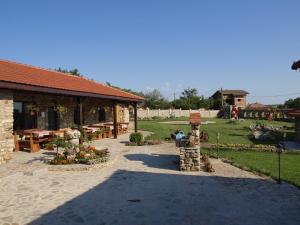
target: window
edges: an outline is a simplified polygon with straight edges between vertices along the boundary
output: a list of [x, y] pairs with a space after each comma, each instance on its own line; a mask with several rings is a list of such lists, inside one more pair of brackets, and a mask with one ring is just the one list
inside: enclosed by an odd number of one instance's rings
[[25, 128], [25, 121], [24, 108], [24, 104], [21, 102], [14, 102], [14, 109], [13, 114], [14, 120], [13, 129], [16, 130], [20, 130]]
[[99, 117], [99, 122], [105, 122], [106, 120], [106, 113], [105, 108], [101, 107], [99, 107], [98, 112], [99, 116], [98, 119]]
[[30, 109], [26, 108], [27, 103], [28, 104], [32, 104], [33, 103], [18, 102], [14, 102], [14, 109], [13, 114], [14, 120], [13, 129], [16, 130], [30, 129], [37, 128], [37, 113], [35, 112], [30, 111]]

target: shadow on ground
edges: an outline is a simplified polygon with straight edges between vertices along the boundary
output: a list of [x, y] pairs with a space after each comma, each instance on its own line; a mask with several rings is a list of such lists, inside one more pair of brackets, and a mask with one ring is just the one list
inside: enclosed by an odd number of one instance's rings
[[129, 160], [134, 161], [140, 161], [144, 164], [143, 165], [153, 168], [165, 169], [172, 170], [176, 170], [177, 172], [179, 165], [178, 167], [179, 158], [177, 155], [157, 154], [128, 154], [124, 156]]
[[[33, 221], [29, 225], [57, 225], [66, 224], [75, 225], [79, 224], [92, 225], [181, 225], [199, 225], [241, 224], [246, 225], [261, 224], [279, 225], [286, 224], [300, 224], [300, 201], [299, 192], [288, 190], [293, 187], [287, 185], [279, 186], [270, 181], [258, 179], [230, 178], [211, 176], [195, 176], [184, 174], [166, 174], [118, 170], [103, 183], [96, 186], [85, 193], [73, 199]], [[133, 160], [142, 158], [147, 164], [146, 156], [137, 155], [132, 157]]]

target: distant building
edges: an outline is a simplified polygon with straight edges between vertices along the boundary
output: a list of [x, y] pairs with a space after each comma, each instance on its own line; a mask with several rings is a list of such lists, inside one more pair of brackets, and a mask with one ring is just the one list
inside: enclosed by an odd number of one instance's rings
[[261, 103], [257, 102], [250, 104], [247, 106], [247, 109], [258, 110], [263, 110], [270, 109], [270, 107]]
[[212, 98], [217, 99], [223, 99], [223, 105], [234, 105], [239, 108], [241, 108], [243, 109], [247, 107], [247, 94], [250, 94], [246, 91], [242, 90], [221, 90], [223, 89], [216, 91], [212, 96]]

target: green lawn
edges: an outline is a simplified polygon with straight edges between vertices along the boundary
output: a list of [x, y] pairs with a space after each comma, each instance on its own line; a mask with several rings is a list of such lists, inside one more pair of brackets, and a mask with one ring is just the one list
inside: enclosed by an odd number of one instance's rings
[[[276, 153], [252, 151], [244, 151], [224, 150], [219, 152], [218, 156], [231, 161], [234, 165], [247, 170], [260, 172], [275, 179], [278, 177], [278, 163]], [[221, 136], [220, 143], [225, 144], [275, 144], [276, 141], [272, 143], [268, 142], [255, 142], [248, 139], [250, 124], [255, 124], [256, 120], [247, 120], [235, 124], [231, 123], [224, 119], [211, 119], [211, 121], [215, 121], [215, 124], [201, 125], [201, 131], [207, 131], [210, 138], [209, 143], [216, 143], [217, 132], [220, 132]], [[191, 130], [189, 125], [162, 124], [163, 120], [155, 120], [153, 121], [139, 121], [139, 129], [153, 132], [154, 134], [147, 137], [147, 139], [156, 140], [163, 140], [167, 137], [170, 137], [170, 133], [176, 129], [180, 129], [187, 133]], [[295, 154], [290, 153], [288, 154], [282, 154], [281, 162], [282, 170], [281, 176], [283, 180], [287, 181], [294, 184], [300, 188], [300, 154], [294, 153]], [[258, 121], [267, 125], [272, 125], [275, 127], [279, 127], [286, 126], [285, 131], [288, 135], [287, 139], [292, 139], [294, 134], [293, 123], [283, 122]], [[203, 149], [201, 151], [210, 155], [216, 156], [216, 150]], [[282, 134], [280, 134], [277, 141], [282, 138]], [[186, 117], [185, 120], [189, 120]]]
[[[213, 124], [201, 125], [200, 128], [201, 131], [207, 131], [209, 135], [209, 143], [217, 143], [217, 132], [220, 132], [220, 143], [225, 144], [250, 144], [254, 143], [253, 141], [248, 139], [249, 132], [249, 128], [250, 124], [254, 124], [257, 122], [254, 120], [246, 120], [242, 122], [235, 123], [230, 123], [229, 120], [221, 119], [209, 119], [210, 121], [214, 121], [217, 123]], [[176, 129], [180, 129], [187, 133], [190, 129], [190, 125], [182, 125], [164, 124], [160, 123], [167, 120], [153, 120], [151, 121], [139, 121], [139, 129], [153, 132], [154, 134], [146, 138], [156, 140], [163, 140], [167, 137], [170, 137], [170, 133]], [[264, 121], [259, 121], [267, 125], [272, 125], [276, 127], [286, 126], [291, 128], [286, 131], [290, 140], [293, 136], [293, 123], [272, 121], [274, 122]], [[259, 142], [254, 142], [257, 144], [265, 143]], [[269, 142], [264, 144], [273, 144]], [[189, 120], [186, 117], [185, 120]], [[203, 121], [207, 121], [204, 118]]]
[[[200, 151], [211, 156], [217, 156], [217, 155], [221, 158], [231, 161], [234, 165], [244, 169], [252, 171], [256, 171], [276, 179], [278, 178], [278, 157], [276, 153], [265, 152], [249, 151], [220, 150], [220, 151], [215, 150], [205, 149], [204, 148]], [[285, 154], [281, 154], [281, 178], [286, 181], [296, 185], [296, 186], [300, 187], [300, 154], [294, 153], [287, 153]]]

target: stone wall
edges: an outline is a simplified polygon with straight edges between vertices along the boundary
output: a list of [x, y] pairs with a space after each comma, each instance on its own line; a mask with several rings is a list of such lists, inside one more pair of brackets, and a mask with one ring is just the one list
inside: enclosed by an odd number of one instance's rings
[[219, 110], [207, 110], [203, 109], [195, 110], [190, 110], [172, 109], [164, 110], [156, 109], [158, 110], [142, 109], [138, 109], [138, 118], [141, 119], [150, 119], [154, 117], [170, 118], [171, 117], [189, 117], [190, 115], [190, 113], [195, 113], [200, 112], [202, 118], [215, 118], [218, 116]]
[[246, 97], [242, 96], [236, 96], [234, 99], [234, 105], [239, 108], [246, 108], [247, 104], [247, 100]]
[[[74, 111], [77, 104], [77, 97], [40, 94], [31, 93], [27, 92], [22, 92], [14, 92], [14, 101], [29, 102], [34, 102], [38, 106], [39, 110], [37, 114], [37, 127], [41, 129], [48, 129], [48, 107], [52, 107], [60, 105], [66, 108], [66, 112], [60, 113], [59, 118], [59, 128], [67, 128], [75, 126], [74, 121]], [[86, 125], [99, 123], [98, 107], [104, 107], [106, 112], [106, 122], [113, 122], [113, 112], [112, 105], [111, 101], [94, 98], [86, 98], [83, 100], [84, 118], [84, 124]], [[123, 106], [122, 107], [118, 107], [120, 110], [119, 114], [121, 123], [128, 121], [129, 116], [129, 109]]]
[[50, 107], [54, 107], [58, 105], [60, 105], [66, 107], [66, 112], [60, 114], [59, 117], [59, 124], [60, 128], [65, 128], [74, 126], [74, 110], [77, 103], [77, 101], [75, 97], [64, 96], [48, 95], [40, 94], [25, 92], [18, 91], [17, 93], [15, 90], [14, 95], [14, 101], [16, 102], [20, 101], [21, 102], [26, 102], [31, 103], [33, 102], [38, 106], [39, 110], [37, 113], [37, 127], [41, 129], [48, 129], [48, 108]]
[[190, 171], [200, 171], [200, 148], [180, 148], [180, 170], [189, 172]]
[[14, 141], [12, 133], [13, 131], [13, 96], [11, 92], [4, 90], [0, 90], [0, 164], [4, 162], [10, 158], [10, 152], [12, 152], [14, 147]]

